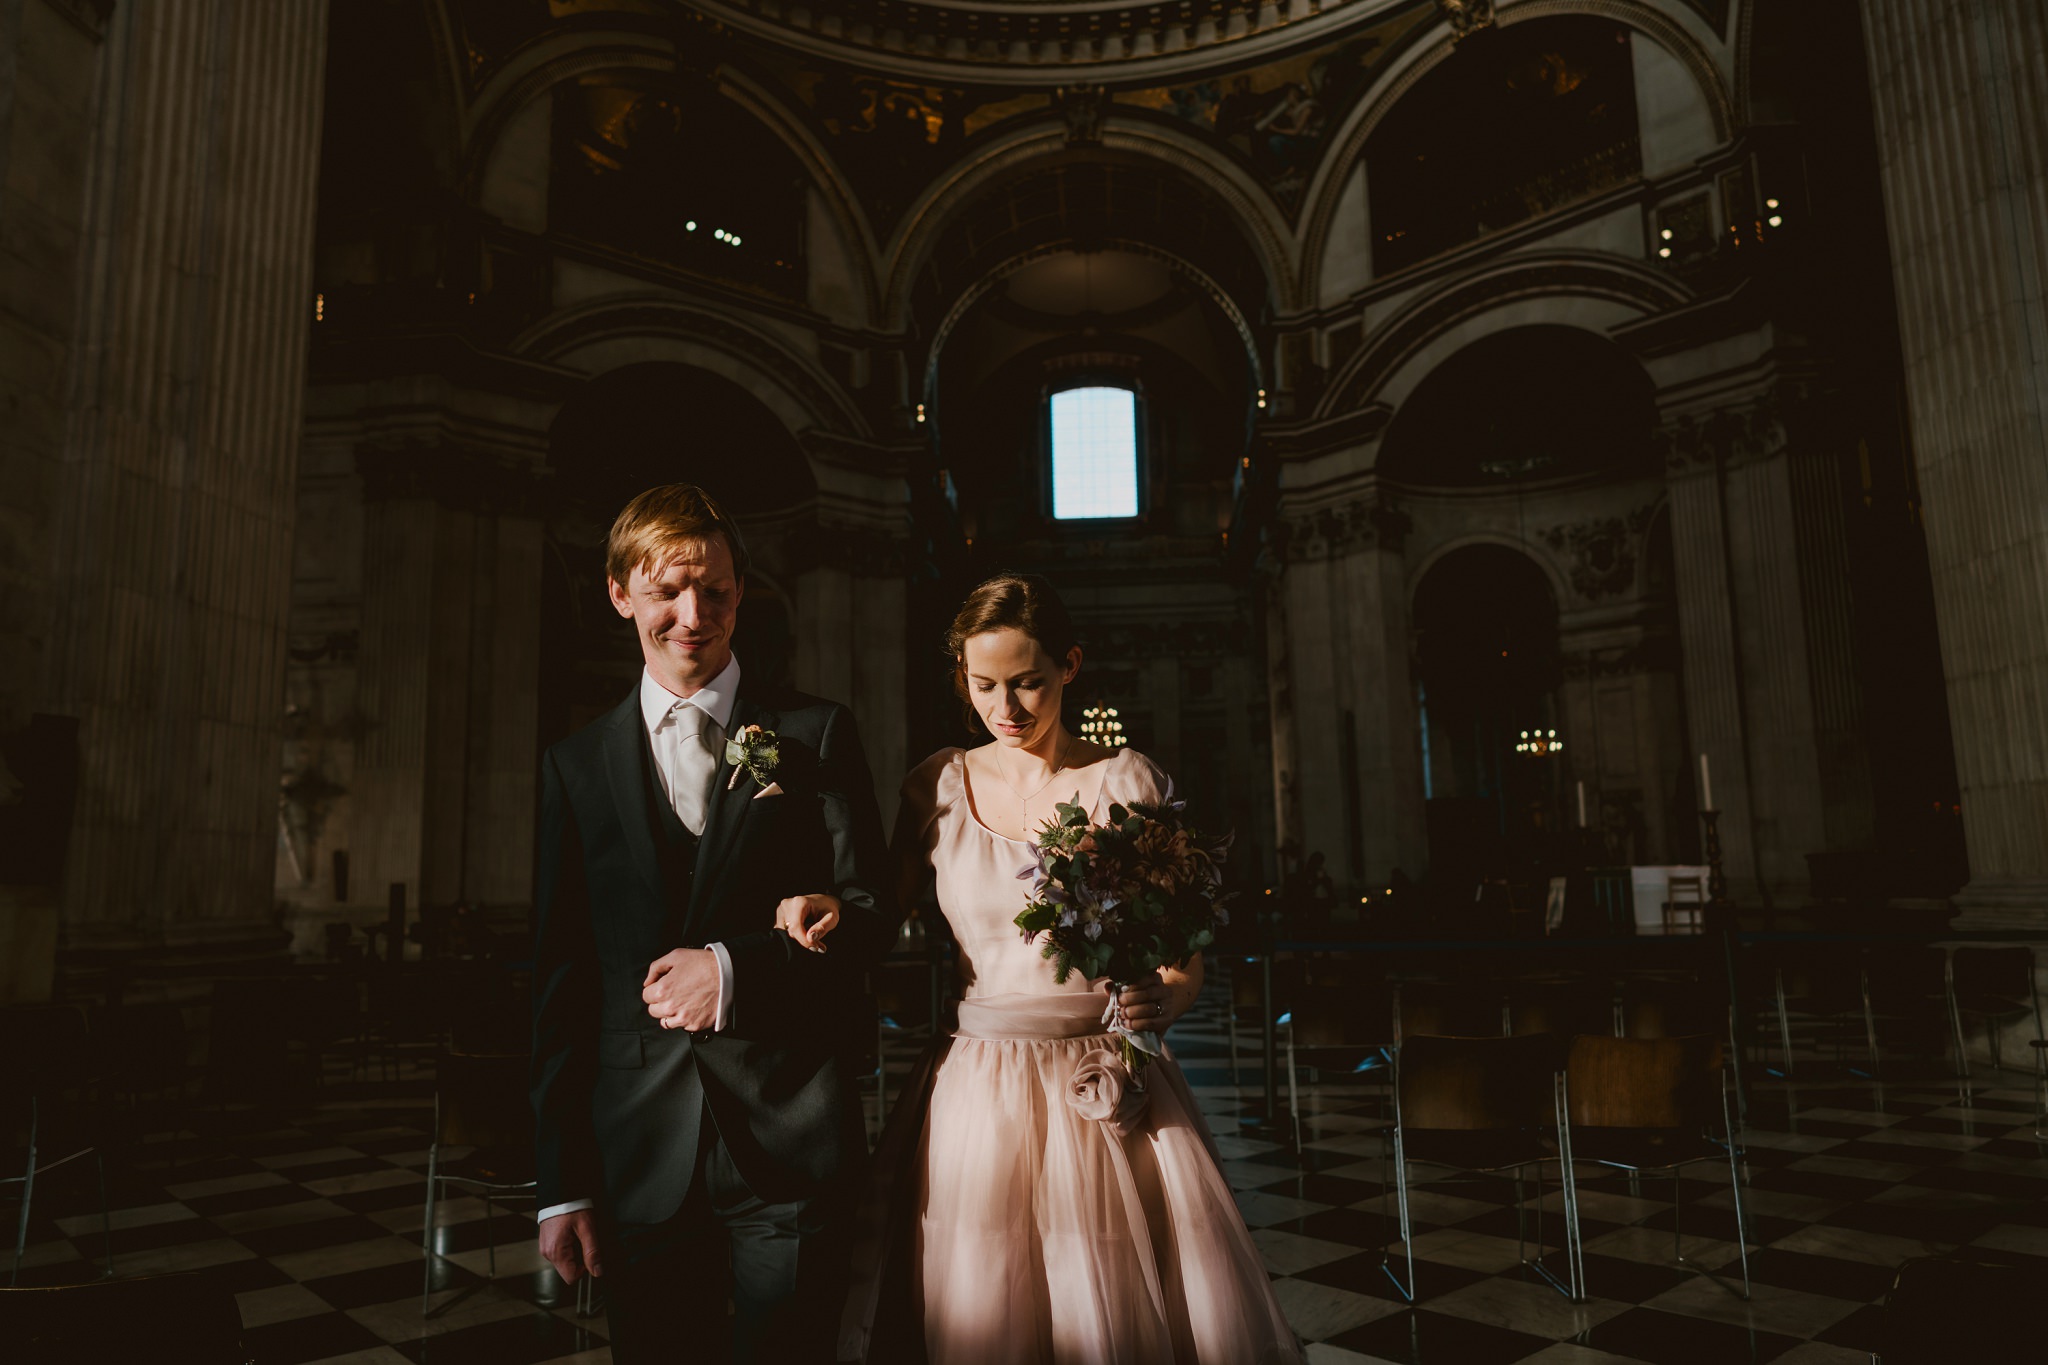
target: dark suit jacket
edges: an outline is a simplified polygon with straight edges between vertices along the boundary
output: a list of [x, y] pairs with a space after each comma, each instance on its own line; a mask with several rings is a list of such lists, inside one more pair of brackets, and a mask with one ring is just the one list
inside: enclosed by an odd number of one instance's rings
[[[616, 710], [550, 749], [543, 760], [535, 915], [534, 1070], [539, 1207], [589, 1197], [621, 1223], [657, 1223], [676, 1212], [689, 1190], [706, 1105], [742, 1176], [769, 1203], [809, 1197], [850, 1175], [866, 1151], [850, 1056], [871, 1029], [861, 1007], [863, 970], [890, 943], [896, 927], [881, 824], [855, 722], [846, 707], [795, 693], [764, 693], [742, 679], [730, 730], [757, 723], [779, 735], [778, 795], [755, 798], [764, 789], [747, 773], [728, 791], [722, 764], [688, 892], [667, 884], [651, 818], [647, 736], [636, 688]], [[733, 962], [733, 1023], [728, 1030], [703, 1040], [658, 1026], [640, 997], [647, 966], [670, 950], [722, 941]], [[775, 906], [786, 896], [820, 892], [840, 897], [843, 917], [823, 955], [807, 951], [773, 928]]]

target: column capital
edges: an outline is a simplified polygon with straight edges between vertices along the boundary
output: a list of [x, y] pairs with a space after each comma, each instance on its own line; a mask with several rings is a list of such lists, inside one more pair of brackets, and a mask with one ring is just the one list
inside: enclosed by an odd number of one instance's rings
[[1688, 411], [1669, 416], [1653, 436], [1654, 447], [1669, 473], [1676, 475], [1719, 466], [1738, 465], [1769, 457], [1788, 447], [1790, 429], [1803, 421], [1809, 398], [1804, 385], [1781, 384], [1707, 409]]
[[1273, 523], [1274, 540], [1285, 564], [1344, 557], [1362, 550], [1377, 548], [1399, 553], [1412, 529], [1412, 520], [1391, 496], [1376, 489], [1352, 500], [1328, 504], [1290, 516], [1283, 513]]
[[406, 441], [367, 441], [356, 447], [356, 463], [366, 503], [425, 500], [453, 509], [539, 515], [543, 509], [547, 475], [520, 458], [452, 441]]

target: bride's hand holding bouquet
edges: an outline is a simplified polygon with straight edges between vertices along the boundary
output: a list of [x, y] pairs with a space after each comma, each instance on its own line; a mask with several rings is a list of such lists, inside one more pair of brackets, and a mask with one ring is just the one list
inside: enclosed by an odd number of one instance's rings
[[1128, 987], [1155, 984], [1160, 967], [1180, 966], [1209, 945], [1229, 917], [1221, 877], [1231, 838], [1208, 839], [1184, 819], [1184, 803], [1170, 798], [1161, 804], [1111, 805], [1108, 822], [1092, 826], [1080, 804], [1062, 803], [1034, 840], [1039, 860], [1018, 874], [1032, 882], [1031, 898], [1015, 920], [1027, 941], [1043, 940], [1041, 951], [1061, 984], [1074, 972], [1111, 981], [1104, 1021], [1119, 1041], [1120, 1059], [1135, 1079], [1161, 1047], [1159, 1033], [1136, 1027], [1119, 999]]

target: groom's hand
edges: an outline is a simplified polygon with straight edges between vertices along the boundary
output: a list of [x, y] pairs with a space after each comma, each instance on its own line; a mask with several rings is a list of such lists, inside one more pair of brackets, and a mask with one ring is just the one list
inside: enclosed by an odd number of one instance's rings
[[603, 1271], [598, 1245], [597, 1225], [592, 1211], [584, 1209], [548, 1218], [539, 1226], [538, 1237], [540, 1250], [566, 1284], [573, 1285], [585, 1272], [600, 1277]]
[[715, 955], [708, 949], [677, 949], [656, 960], [647, 971], [642, 994], [650, 1015], [658, 1020], [663, 1028], [684, 1030], [695, 1033], [716, 1028], [720, 976]]

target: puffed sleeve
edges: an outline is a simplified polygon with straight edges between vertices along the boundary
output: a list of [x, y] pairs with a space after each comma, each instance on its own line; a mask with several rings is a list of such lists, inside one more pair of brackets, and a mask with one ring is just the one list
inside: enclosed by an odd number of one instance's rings
[[1171, 777], [1147, 756], [1134, 749], [1119, 750], [1114, 766], [1105, 778], [1110, 801], [1126, 805], [1135, 804], [1157, 805], [1175, 799], [1174, 785]]

